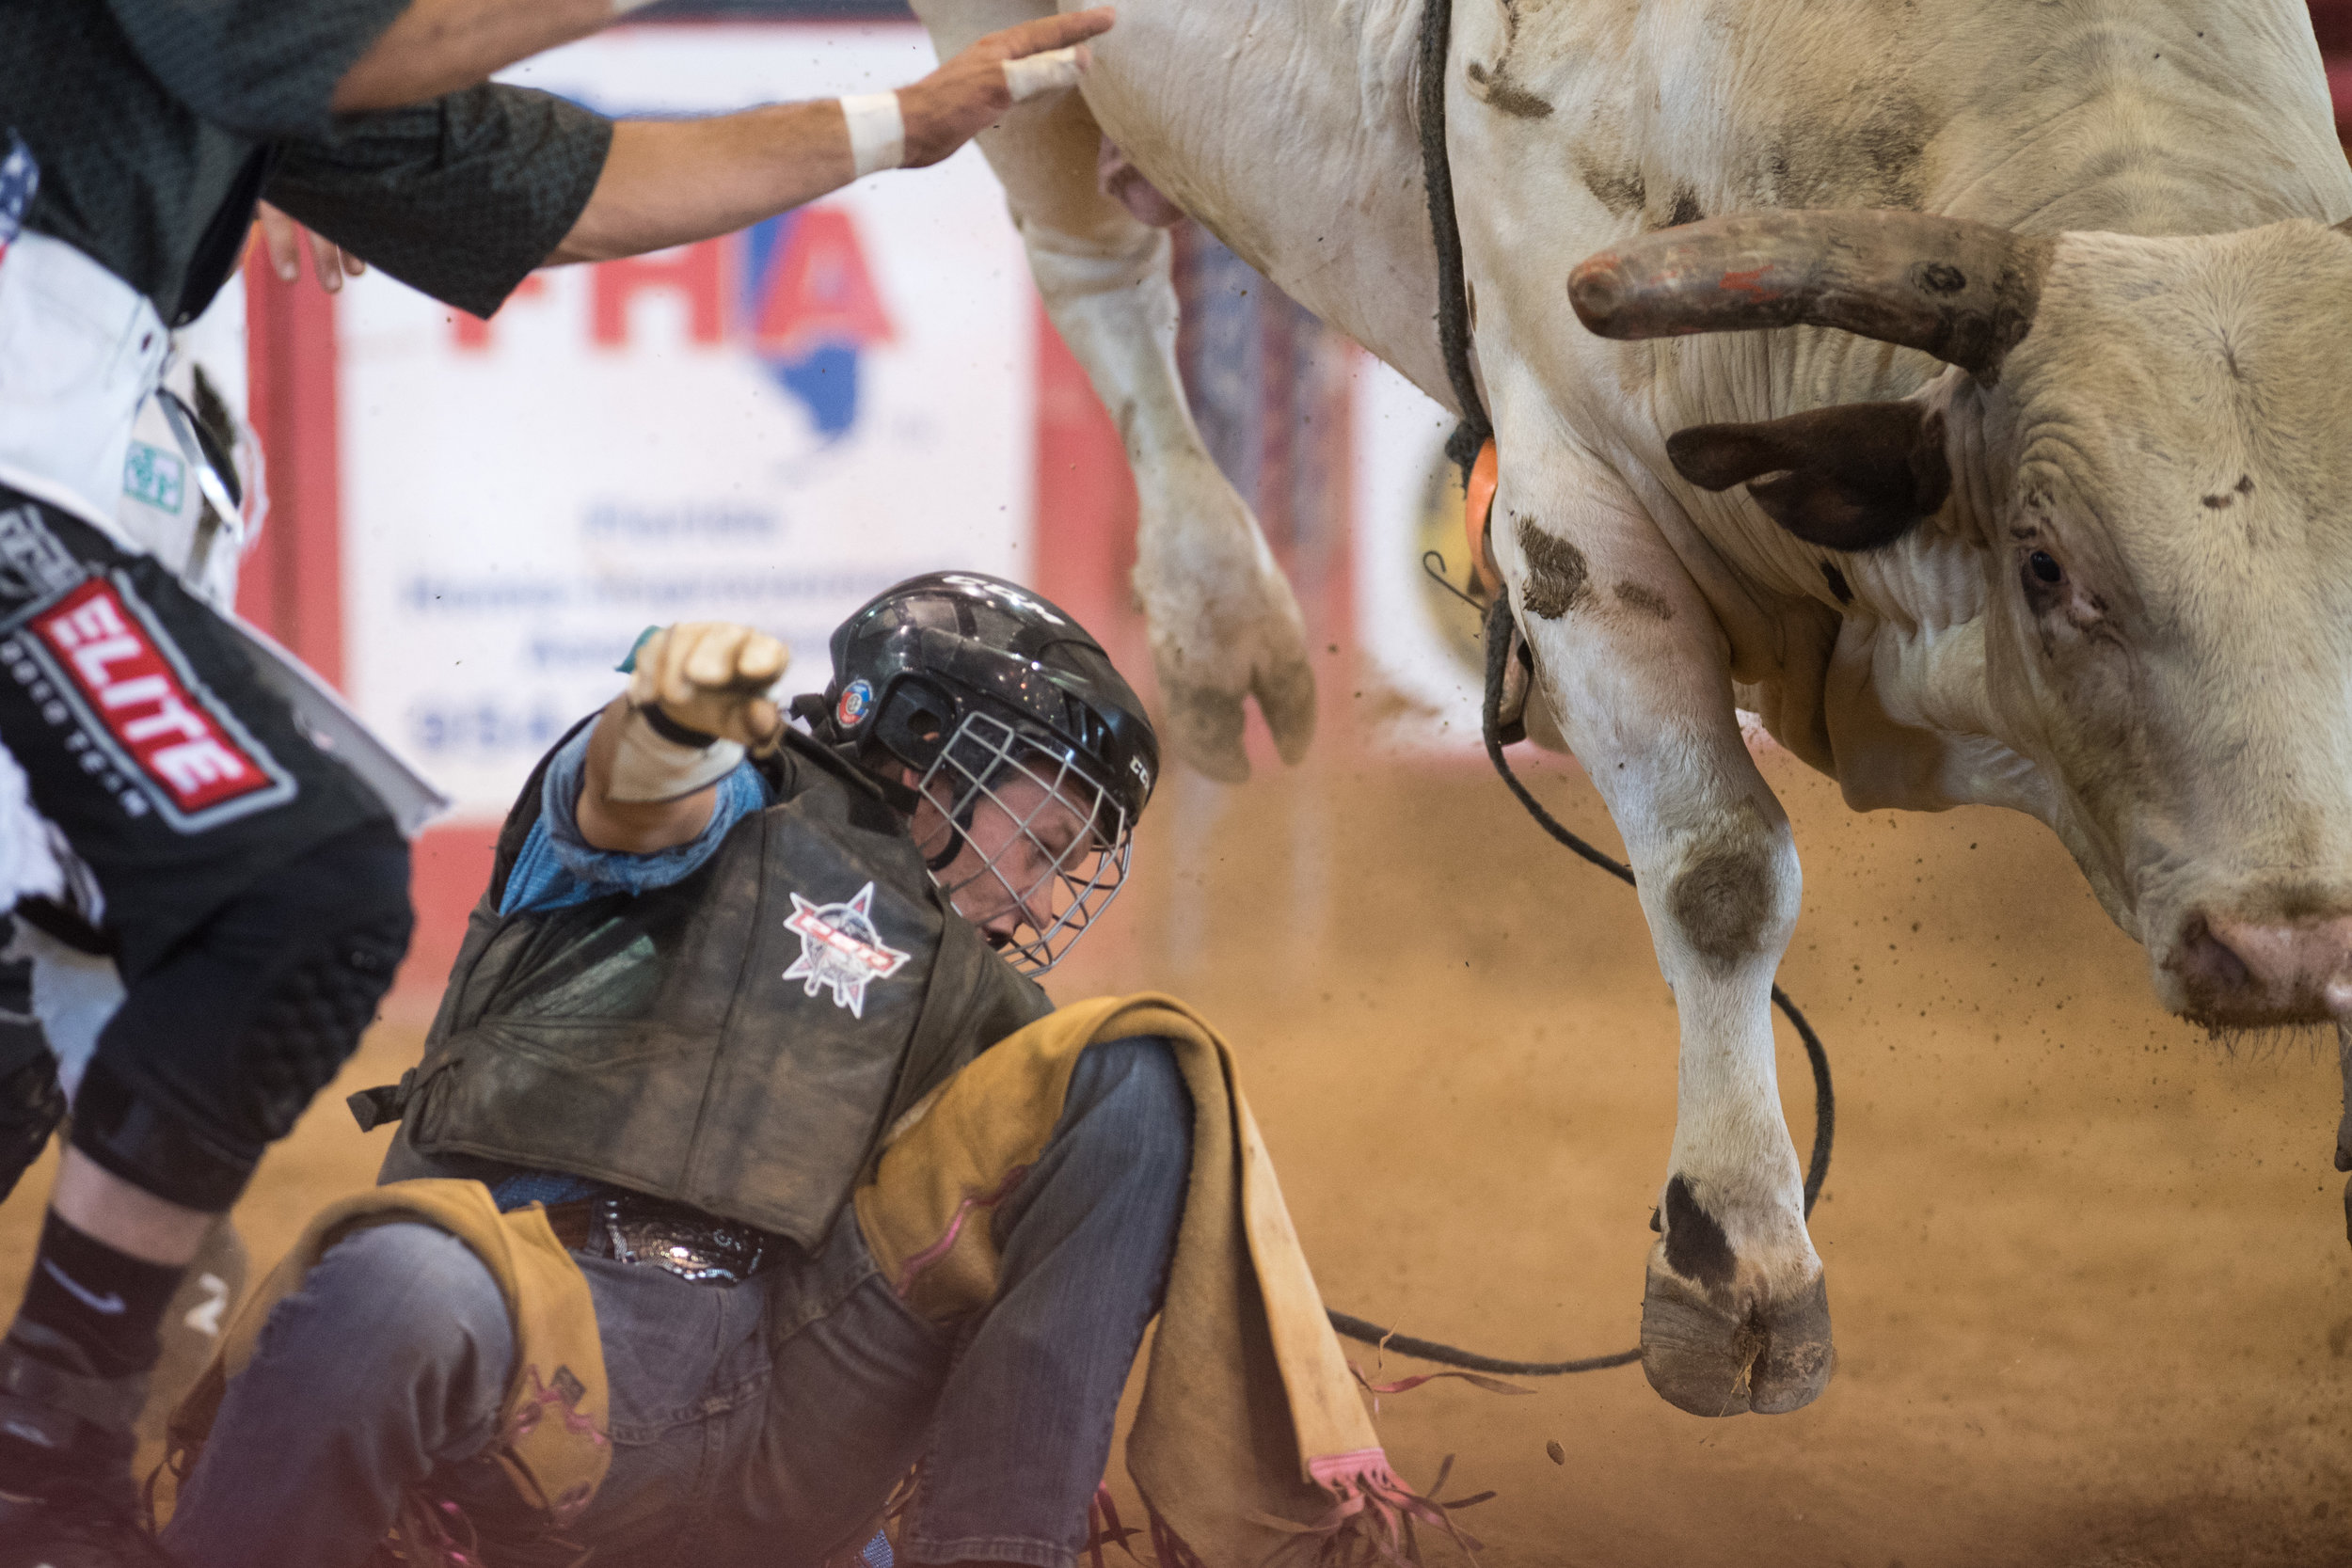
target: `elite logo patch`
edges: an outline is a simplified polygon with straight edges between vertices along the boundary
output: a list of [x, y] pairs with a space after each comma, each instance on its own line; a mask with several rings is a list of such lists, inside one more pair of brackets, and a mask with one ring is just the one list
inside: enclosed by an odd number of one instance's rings
[[53, 667], [81, 708], [92, 738], [108, 747], [124, 770], [139, 777], [178, 826], [198, 827], [205, 820], [290, 795], [293, 788], [256, 744], [223, 722], [198, 694], [111, 581], [94, 576], [26, 623], [27, 639]]
[[869, 911], [876, 887], [870, 880], [855, 896], [845, 902], [818, 905], [792, 892], [793, 913], [784, 924], [802, 940], [802, 955], [783, 974], [783, 979], [803, 979], [805, 996], [816, 997], [821, 988], [831, 987], [834, 1003], [861, 1019], [866, 986], [873, 981], [888, 978], [906, 963], [912, 955], [882, 944]]

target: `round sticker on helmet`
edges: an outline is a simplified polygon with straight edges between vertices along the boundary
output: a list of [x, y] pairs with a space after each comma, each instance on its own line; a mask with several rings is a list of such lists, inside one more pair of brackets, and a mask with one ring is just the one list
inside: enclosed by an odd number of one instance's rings
[[869, 683], [861, 677], [852, 681], [842, 690], [836, 705], [836, 720], [844, 728], [854, 728], [866, 717], [873, 704], [873, 691]]

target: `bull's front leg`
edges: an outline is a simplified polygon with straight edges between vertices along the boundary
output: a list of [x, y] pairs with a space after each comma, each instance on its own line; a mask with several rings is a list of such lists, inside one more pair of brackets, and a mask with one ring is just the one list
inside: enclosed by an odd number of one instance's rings
[[[1239, 783], [1250, 771], [1243, 743], [1245, 702], [1254, 694], [1283, 760], [1302, 759], [1312, 736], [1317, 708], [1301, 613], [1248, 506], [1218, 470], [1193, 420], [1175, 360], [1178, 305], [1171, 279], [1169, 238], [1101, 188], [1102, 135], [1084, 100], [1073, 92], [1054, 101], [1019, 106], [977, 139], [1006, 193], [1049, 315], [1118, 425], [1138, 495], [1136, 592], [1145, 613], [1168, 733], [1175, 752], [1213, 779]], [[942, 59], [986, 32], [1055, 11], [1052, 0], [915, 0]], [[1155, 195], [1132, 174], [1124, 183], [1136, 206], [1151, 210]], [[1098, 59], [1109, 59], [1120, 46], [1117, 30], [1093, 44]]]
[[1564, 736], [1603, 796], [1627, 844], [1661, 968], [1676, 997], [1680, 1033], [1676, 1131], [1647, 1271], [1642, 1334], [1645, 1370], [1654, 1388], [1680, 1409], [1705, 1416], [1792, 1411], [1818, 1397], [1834, 1362], [1822, 1270], [1804, 1222], [1802, 1179], [1778, 1097], [1770, 990], [1799, 911], [1801, 875], [1786, 816], [1750, 757], [1737, 722], [1724, 639], [1712, 612], [1657, 529], [1613, 474], [1561, 447], [1549, 419], [1512, 421], [1503, 411], [1502, 484], [1494, 515], [1494, 547]]

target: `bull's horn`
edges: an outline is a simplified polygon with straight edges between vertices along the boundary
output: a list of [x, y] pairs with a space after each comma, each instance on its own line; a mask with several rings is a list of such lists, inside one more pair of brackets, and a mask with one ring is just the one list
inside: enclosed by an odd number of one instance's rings
[[1779, 211], [1719, 218], [1654, 233], [1585, 261], [1570, 275], [1568, 294], [1581, 320], [1598, 336], [1626, 340], [1816, 325], [1927, 352], [1992, 384], [2006, 356], [2030, 331], [2054, 244], [1969, 220], [1892, 210]]

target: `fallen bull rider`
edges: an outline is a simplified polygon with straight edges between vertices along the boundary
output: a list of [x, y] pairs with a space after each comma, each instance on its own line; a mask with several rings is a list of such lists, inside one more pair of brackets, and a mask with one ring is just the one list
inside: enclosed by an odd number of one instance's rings
[[358, 1568], [389, 1543], [406, 1562], [750, 1565], [888, 1562], [887, 1512], [900, 1562], [1071, 1568], [1086, 1551], [1120, 1397], [1150, 1319], [1162, 1317], [1128, 1453], [1163, 1563], [1220, 1567], [1349, 1547], [1393, 1551], [1402, 1521], [1446, 1522], [1391, 1474], [1327, 1323], [1222, 1041], [1182, 1005], [1154, 995], [1052, 1008], [1037, 983], [1117, 892], [1159, 760], [1143, 707], [1099, 646], [1061, 610], [1008, 581], [942, 573], [886, 591], [834, 634], [832, 687], [787, 725], [767, 695], [787, 662], [781, 643], [738, 626], [684, 625], [649, 634], [633, 654], [629, 689], [553, 749], [514, 808], [421, 1065], [398, 1087], [354, 1098], [363, 1120], [403, 1118], [378, 1190], [329, 1209], [244, 1310], [173, 1425], [180, 1497], [164, 1544], [188, 1568]]

